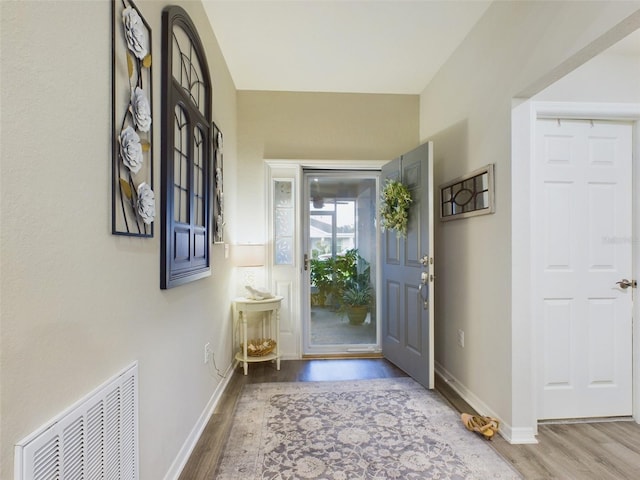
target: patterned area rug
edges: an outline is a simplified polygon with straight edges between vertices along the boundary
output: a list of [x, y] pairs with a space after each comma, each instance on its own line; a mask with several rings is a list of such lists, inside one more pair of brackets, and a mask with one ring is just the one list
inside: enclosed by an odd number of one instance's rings
[[239, 400], [228, 442], [215, 478], [220, 480], [291, 479], [345, 480], [350, 479], [400, 479], [404, 480], [427, 479], [517, 479], [522, 478], [483, 439], [464, 428], [457, 413], [436, 393], [425, 389], [410, 378], [403, 377], [385, 379], [335, 382], [273, 383], [246, 385]]

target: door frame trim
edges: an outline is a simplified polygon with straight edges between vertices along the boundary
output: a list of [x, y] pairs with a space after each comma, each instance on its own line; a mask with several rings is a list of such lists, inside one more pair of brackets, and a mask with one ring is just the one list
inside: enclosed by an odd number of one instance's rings
[[303, 350], [302, 325], [302, 314], [305, 307], [302, 301], [302, 278], [304, 274], [301, 255], [303, 244], [301, 232], [303, 191], [302, 193], [303, 169], [354, 170], [366, 170], [379, 171], [388, 160], [339, 160], [317, 159], [264, 159], [264, 164], [266, 186], [265, 191], [264, 214], [267, 221], [266, 229], [267, 259], [265, 263], [267, 284], [273, 286], [273, 278], [272, 274], [274, 266], [273, 261], [274, 256], [273, 235], [274, 228], [272, 211], [273, 201], [270, 197], [271, 193], [270, 185], [275, 177], [272, 173], [274, 168], [289, 168], [296, 171], [295, 178], [296, 183], [294, 200], [295, 220], [294, 231], [299, 233], [295, 235], [294, 256], [294, 267], [298, 269], [298, 273], [295, 277], [295, 281], [291, 286], [291, 306], [297, 327], [295, 333], [296, 353], [292, 356], [290, 352], [285, 358], [292, 359], [301, 359]]
[[[538, 414], [537, 409], [537, 387], [536, 326], [533, 320], [533, 307], [531, 295], [532, 279], [532, 258], [531, 238], [533, 215], [533, 188], [532, 181], [536, 122], [538, 118], [555, 118], [633, 121], [632, 155], [633, 187], [634, 192], [640, 192], [640, 103], [541, 102], [528, 99], [514, 99], [512, 106], [512, 151], [511, 174], [512, 196], [511, 212], [512, 262], [512, 403], [511, 443], [536, 443]], [[640, 301], [635, 301], [632, 314], [634, 319], [633, 326], [633, 418], [640, 424], [640, 365], [637, 361], [640, 357], [640, 307]], [[640, 275], [640, 248], [635, 248], [633, 252], [633, 272], [636, 277]], [[634, 194], [633, 218], [640, 214], [640, 200]], [[640, 221], [633, 224], [633, 238], [640, 238]]]

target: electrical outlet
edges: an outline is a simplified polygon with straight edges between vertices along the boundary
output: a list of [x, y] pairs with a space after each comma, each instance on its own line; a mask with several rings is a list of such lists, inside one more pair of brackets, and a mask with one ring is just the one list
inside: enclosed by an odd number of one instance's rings
[[209, 360], [211, 352], [210, 345], [210, 344], [208, 341], [204, 346], [204, 363], [207, 364]]
[[460, 329], [458, 329], [458, 345], [463, 348], [464, 348], [464, 342], [465, 344], [464, 335], [464, 331]]

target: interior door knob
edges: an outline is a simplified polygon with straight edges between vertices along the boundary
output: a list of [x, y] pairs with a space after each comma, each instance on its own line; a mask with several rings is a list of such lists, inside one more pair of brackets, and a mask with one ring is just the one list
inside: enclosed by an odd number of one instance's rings
[[634, 280], [630, 281], [626, 279], [622, 279], [622, 280], [615, 283], [622, 289], [626, 289], [630, 287], [635, 288], [637, 287], [637, 282]]

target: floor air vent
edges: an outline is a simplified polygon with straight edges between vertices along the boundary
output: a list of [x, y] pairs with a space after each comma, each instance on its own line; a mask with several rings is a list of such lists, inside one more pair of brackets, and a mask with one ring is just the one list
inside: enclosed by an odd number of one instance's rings
[[138, 394], [137, 363], [134, 364], [17, 444], [15, 451], [15, 480], [138, 480]]

